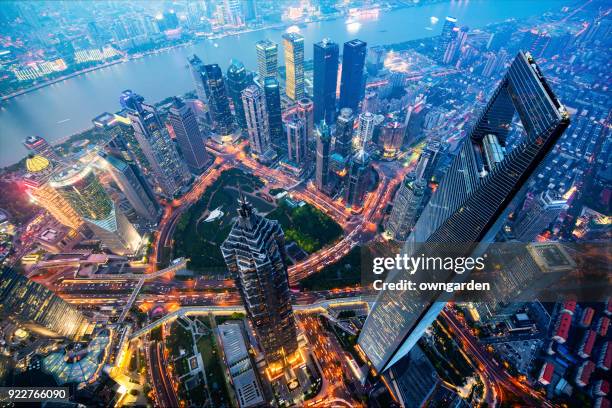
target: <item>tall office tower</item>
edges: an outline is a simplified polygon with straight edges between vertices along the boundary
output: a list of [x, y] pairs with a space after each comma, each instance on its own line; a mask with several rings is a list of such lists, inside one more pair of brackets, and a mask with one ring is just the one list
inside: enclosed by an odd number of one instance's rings
[[251, 85], [242, 91], [242, 99], [243, 109], [246, 115], [247, 129], [251, 151], [252, 154], [264, 162], [268, 162], [273, 159], [274, 153], [271, 148], [268, 114], [266, 107], [265, 95], [263, 89], [256, 85]]
[[419, 158], [415, 172], [416, 176], [423, 179], [427, 184], [431, 181], [440, 159], [442, 155], [442, 143], [436, 140], [428, 141]]
[[406, 129], [405, 124], [392, 118], [380, 128], [380, 130], [377, 143], [384, 159], [394, 159], [399, 153], [405, 137]]
[[170, 137], [166, 128], [162, 123], [155, 107], [144, 103], [144, 97], [127, 90], [122, 93], [120, 100], [122, 106], [126, 109], [133, 128], [136, 139], [149, 164], [155, 183], [165, 196], [172, 197], [180, 191], [183, 186], [187, 184], [191, 177], [187, 168], [181, 159]]
[[283, 41], [286, 76], [286, 94], [291, 100], [296, 101], [304, 97], [304, 37], [297, 33], [287, 33], [283, 35]]
[[240, 199], [238, 219], [232, 228], [228, 237], [222, 245], [221, 250], [226, 264], [238, 287], [246, 310], [265, 355], [268, 365], [282, 365], [286, 357], [295, 353], [298, 349], [297, 332], [290, 299], [284, 234], [277, 221], [267, 219], [257, 213], [242, 195]]
[[141, 238], [139, 234], [125, 216], [116, 208], [114, 203], [104, 189], [95, 175], [91, 166], [80, 166], [76, 165], [55, 174], [51, 179], [50, 186], [57, 190], [70, 204], [99, 239], [103, 245], [113, 252], [119, 255], [127, 255], [135, 253], [141, 242]]
[[243, 0], [242, 3], [243, 14], [246, 22], [258, 20], [257, 19], [257, 9], [256, 0]]
[[308, 98], [303, 98], [298, 101], [297, 108], [297, 115], [304, 123], [306, 131], [306, 138], [308, 143], [314, 140], [314, 112], [313, 101]]
[[345, 202], [347, 207], [362, 207], [370, 182], [370, 156], [362, 149], [357, 152], [353, 157], [350, 164], [347, 178], [345, 194]]
[[443, 62], [444, 56], [449, 45], [455, 38], [457, 33], [455, 29], [456, 27], [457, 19], [449, 16], [447, 16], [444, 23], [440, 37], [439, 36], [436, 52], [436, 58], [439, 62]]
[[547, 190], [539, 194], [530, 208], [525, 210], [518, 217], [514, 229], [514, 233], [517, 239], [522, 242], [532, 242], [557, 218], [562, 211], [568, 208], [567, 201], [557, 194], [550, 190]]
[[209, 104], [209, 108], [215, 131], [221, 137], [232, 134], [234, 130], [234, 118], [231, 111], [222, 72], [220, 68], [217, 64], [204, 65], [204, 84]]
[[276, 44], [269, 40], [266, 39], [256, 42], [257, 68], [260, 83], [264, 84], [267, 79], [277, 79], [278, 63], [278, 48]]
[[236, 120], [241, 129], [247, 129], [247, 125], [245, 117], [245, 114], [242, 102], [242, 92], [249, 84], [249, 77], [247, 76], [247, 72], [244, 66], [240, 61], [233, 60], [227, 71], [227, 84], [229, 95], [233, 103]]
[[225, 11], [226, 15], [226, 22], [234, 26], [240, 26], [244, 24], [244, 17], [242, 14], [241, 0], [224, 0]]
[[316, 137], [317, 141], [316, 148], [316, 158], [315, 181], [315, 185], [319, 191], [324, 191], [329, 179], [329, 165], [331, 145], [331, 133], [329, 127], [325, 121], [320, 121], [316, 129]]
[[360, 149], [364, 148], [372, 139], [374, 132], [376, 119], [374, 114], [370, 112], [364, 112], [359, 115], [359, 120], [357, 132], [357, 148]]
[[41, 335], [49, 337], [66, 338], [73, 340], [80, 340], [85, 334], [90, 334], [93, 329], [93, 324], [78, 310], [46, 287], [27, 278], [11, 268], [6, 268], [0, 272], [0, 314], [4, 320], [14, 321], [16, 325], [23, 326]]
[[173, 130], [184, 160], [191, 172], [195, 174], [201, 174], [207, 167], [209, 163], [209, 156], [205, 148], [205, 142], [198, 125], [196, 117], [192, 109], [187, 106], [181, 99], [174, 97], [167, 118]]
[[39, 136], [30, 136], [25, 139], [23, 143], [26, 148], [32, 152], [53, 161], [59, 161], [60, 159], [56, 152], [54, 150], [52, 146], [43, 138]]
[[394, 198], [392, 210], [386, 225], [386, 232], [394, 239], [398, 241], [405, 241], [408, 237], [418, 218], [425, 194], [427, 186], [425, 180], [419, 177], [416, 174], [412, 173], [407, 175], [401, 184]]
[[[417, 346], [393, 368], [389, 371], [390, 385], [400, 404], [404, 408], [419, 408], [427, 405], [427, 402], [440, 382], [436, 369], [424, 353], [421, 348]], [[456, 405], [452, 404], [448, 406], [459, 408], [462, 405]]]
[[308, 163], [309, 159], [307, 137], [306, 128], [306, 124], [298, 115], [294, 114], [286, 118], [285, 125], [287, 136], [287, 142], [288, 160], [299, 167], [303, 168]]
[[354, 117], [352, 109], [348, 108], [342, 108], [340, 112], [339, 116], [337, 117], [335, 131], [334, 153], [337, 153], [341, 155], [345, 158], [349, 158], [351, 156], [352, 148], [352, 141], [354, 126]]
[[22, 181], [27, 193], [34, 202], [45, 209], [58, 221], [64, 225], [75, 230], [79, 228], [83, 223], [82, 219], [71, 206], [69, 202], [62, 197], [57, 191], [50, 186], [48, 182], [54, 171], [54, 167], [48, 159], [39, 155], [33, 155], [26, 158], [26, 168], [27, 172]]
[[156, 222], [159, 212], [159, 207], [154, 198], [149, 193], [148, 188], [143, 179], [138, 177], [134, 168], [125, 161], [111, 155], [103, 153], [99, 153], [103, 160], [103, 167], [107, 170], [134, 210], [139, 216], [151, 222]]
[[[480, 256], [506, 219], [508, 206], [569, 125], [569, 115], [553, 93], [531, 55], [520, 52], [516, 57], [474, 125], [435, 193], [421, 215], [403, 251], [410, 257], [414, 253], [428, 255], [435, 243], [470, 243], [464, 256]], [[439, 295], [434, 293], [416, 299], [420, 293], [388, 291], [380, 293], [359, 337], [358, 343], [378, 372], [386, 371], [410, 350], [444, 307]], [[483, 172], [482, 146], [485, 135], [494, 133], [503, 147], [516, 112], [526, 133], [491, 171]], [[467, 278], [470, 273], [461, 275], [452, 272], [447, 278], [450, 283], [455, 279]], [[402, 273], [391, 273], [391, 281], [404, 278]], [[442, 271], [431, 271], [444, 280]]]
[[205, 65], [202, 61], [196, 54], [188, 58], [189, 65], [191, 74], [196, 88], [196, 93], [199, 100], [207, 104], [207, 97], [205, 89], [204, 78], [203, 76], [204, 72], [204, 67]]
[[339, 108], [349, 108], [356, 112], [359, 106], [360, 101], [364, 92], [365, 81], [364, 80], [364, 68], [367, 44], [361, 40], [355, 39], [344, 43], [343, 52], [340, 91]]
[[327, 123], [332, 123], [334, 119], [336, 111], [336, 93], [338, 76], [339, 58], [339, 45], [328, 39], [323, 39], [322, 41], [314, 44], [313, 84], [314, 118], [315, 124], [324, 119]]
[[267, 78], [264, 83], [264, 89], [270, 134], [270, 139], [273, 145], [278, 148], [284, 143], [284, 136], [282, 120], [281, 102], [280, 97], [280, 87], [276, 78]]

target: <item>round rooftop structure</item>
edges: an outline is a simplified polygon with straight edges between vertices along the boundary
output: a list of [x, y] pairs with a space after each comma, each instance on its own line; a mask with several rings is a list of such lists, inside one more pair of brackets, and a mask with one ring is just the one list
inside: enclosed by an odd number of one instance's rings
[[40, 155], [30, 155], [26, 160], [26, 168], [28, 172], [35, 173], [41, 172], [50, 168], [51, 165], [49, 160], [44, 157]]

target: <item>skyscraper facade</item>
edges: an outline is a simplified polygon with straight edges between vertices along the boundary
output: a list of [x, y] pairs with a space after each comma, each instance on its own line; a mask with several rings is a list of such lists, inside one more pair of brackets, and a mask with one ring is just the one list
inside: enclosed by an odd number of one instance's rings
[[[465, 250], [465, 256], [480, 256], [504, 222], [509, 204], [559, 138], [569, 124], [569, 115], [553, 93], [531, 55], [520, 52], [517, 56], [480, 115], [441, 183], [439, 188], [427, 205], [407, 241], [404, 251], [409, 256], [418, 251], [426, 256], [429, 248], [422, 243], [474, 243]], [[444, 302], [438, 301], [439, 295], [429, 295], [427, 303], [415, 300], [416, 293], [406, 292], [381, 292], [357, 341], [377, 371], [385, 371], [407, 354], [444, 307]], [[504, 158], [491, 171], [484, 171], [484, 159], [476, 157], [483, 151], [482, 145], [485, 135], [494, 133], [503, 147], [515, 113], [517, 113], [525, 131], [524, 136]], [[401, 279], [403, 274], [392, 274], [390, 280]], [[459, 279], [460, 275], [452, 273], [447, 279]]]
[[[308, 98], [303, 98], [298, 101], [297, 106], [296, 112], [298, 116], [304, 123], [305, 128], [306, 132], [306, 139], [309, 144], [314, 140], [314, 110], [313, 101]], [[307, 152], [310, 154], [310, 151]]]
[[234, 131], [234, 118], [232, 114], [227, 93], [222, 71], [220, 67], [216, 64], [204, 65], [204, 84], [209, 104], [209, 108], [215, 132], [222, 138], [225, 136], [231, 135]]
[[39, 136], [30, 136], [25, 139], [23, 143], [26, 148], [30, 151], [34, 153], [42, 156], [50, 160], [59, 161], [59, 157], [47, 140]]
[[256, 43], [257, 65], [257, 69], [260, 83], [264, 84], [267, 79], [277, 79], [278, 63], [278, 45], [267, 39]]
[[241, 129], [246, 129], [247, 124], [246, 123], [245, 114], [242, 102], [242, 92], [249, 84], [249, 79], [247, 75], [247, 72], [244, 66], [240, 61], [232, 60], [232, 62], [228, 68], [227, 73], [227, 84], [229, 95], [233, 103], [236, 120]]
[[345, 158], [349, 158], [351, 156], [352, 148], [352, 140], [354, 128], [354, 118], [353, 110], [349, 108], [342, 108], [336, 122], [334, 138], [335, 138], [334, 145], [334, 153], [337, 153], [341, 155]]
[[202, 61], [196, 54], [188, 58], [189, 65], [191, 74], [196, 88], [196, 94], [199, 100], [207, 104], [207, 98], [204, 83], [203, 73], [205, 64]]
[[284, 136], [282, 120], [282, 116], [280, 94], [280, 87], [277, 78], [267, 78], [264, 83], [264, 89], [270, 134], [270, 139], [273, 145], [278, 148], [284, 143]]
[[347, 177], [345, 193], [345, 202], [347, 207], [360, 207], [363, 205], [364, 199], [369, 187], [370, 181], [370, 156], [361, 148], [353, 157], [350, 163]]
[[450, 43], [456, 38], [457, 19], [449, 16], [448, 15], [445, 19], [443, 26], [441, 34], [438, 40], [436, 52], [436, 58], [439, 62], [443, 62], [445, 55]]
[[147, 161], [156, 184], [162, 194], [172, 197], [180, 192], [181, 188], [187, 184], [191, 177], [186, 166], [180, 158], [175, 146], [170, 137], [166, 128], [162, 123], [155, 107], [144, 103], [144, 98], [128, 90], [123, 92], [120, 99], [122, 106], [126, 109], [133, 128], [135, 137]]
[[286, 82], [285, 88], [286, 90], [286, 94], [291, 100], [296, 101], [304, 97], [304, 37], [297, 33], [287, 33], [283, 35], [283, 42], [285, 62]]
[[566, 200], [551, 190], [548, 190], [540, 193], [529, 208], [524, 210], [518, 217], [514, 229], [514, 234], [517, 239], [522, 242], [532, 242], [556, 219], [562, 211], [568, 208]]
[[244, 197], [240, 198], [239, 217], [221, 248], [224, 259], [229, 271], [234, 277], [248, 315], [264, 353], [268, 365], [282, 365], [286, 357], [296, 352], [298, 347], [296, 326], [290, 299], [287, 268], [287, 258], [283, 231], [277, 221], [267, 219], [256, 213]]
[[76, 165], [59, 172], [52, 177], [50, 184], [56, 190], [69, 202], [71, 206], [80, 216], [99, 239], [103, 245], [118, 255], [126, 255], [133, 254], [140, 247], [141, 237], [125, 216], [119, 211], [98, 180], [91, 166], [82, 166]]
[[382, 155], [385, 159], [394, 159], [398, 154], [403, 143], [406, 131], [406, 127], [404, 123], [398, 121], [394, 118], [390, 118], [381, 126], [377, 143]]
[[360, 101], [364, 92], [364, 68], [367, 49], [367, 44], [361, 40], [355, 39], [344, 43], [343, 50], [341, 79], [340, 90], [339, 108], [349, 108], [356, 112], [359, 106]]
[[205, 142], [198, 125], [196, 117], [192, 109], [187, 106], [181, 99], [174, 97], [167, 118], [173, 130], [184, 160], [191, 172], [195, 174], [201, 174], [207, 167], [210, 160], [205, 148]]
[[0, 314], [3, 318], [14, 322], [20, 326], [23, 326], [39, 334], [49, 337], [67, 338], [73, 340], [79, 340], [85, 335], [91, 333], [93, 325], [81, 312], [46, 287], [27, 278], [14, 269], [5, 267], [0, 273]]
[[322, 41], [314, 44], [313, 83], [314, 121], [318, 124], [322, 119], [329, 123], [333, 123], [336, 111], [336, 93], [338, 76], [339, 58], [339, 49], [338, 44], [328, 39], [323, 39]]
[[417, 177], [413, 172], [405, 177], [396, 194], [393, 203], [393, 207], [386, 225], [386, 232], [394, 239], [398, 241], [405, 241], [410, 233], [416, 221], [425, 195], [426, 183], [422, 178]]
[[322, 120], [318, 125], [316, 129], [316, 157], [315, 180], [315, 185], [319, 191], [324, 191], [329, 181], [329, 165], [331, 145], [331, 136], [330, 129], [326, 122]]
[[264, 161], [268, 161], [272, 153], [271, 148], [268, 114], [266, 107], [265, 95], [263, 89], [257, 85], [251, 85], [242, 91], [242, 99], [243, 109], [245, 113], [251, 153], [258, 158]]
[[288, 117], [285, 122], [285, 126], [287, 135], [287, 144], [288, 160], [299, 167], [303, 168], [308, 163], [309, 159], [307, 137], [306, 122], [300, 118], [296, 113]]
[[364, 112], [359, 115], [359, 121], [357, 131], [357, 138], [356, 148], [359, 149], [363, 148], [371, 141], [373, 136], [376, 123], [374, 114], [370, 112]]

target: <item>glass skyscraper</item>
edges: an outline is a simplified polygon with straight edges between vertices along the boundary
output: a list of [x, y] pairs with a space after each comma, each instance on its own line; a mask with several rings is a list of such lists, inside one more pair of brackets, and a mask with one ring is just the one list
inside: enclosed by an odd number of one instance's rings
[[249, 85], [246, 89], [242, 91], [241, 102], [245, 113], [251, 154], [263, 162], [268, 162], [273, 159], [274, 153], [271, 148], [268, 114], [266, 107], [265, 95], [263, 89], [257, 85]]
[[209, 104], [209, 108], [214, 128], [216, 134], [222, 138], [225, 136], [231, 135], [234, 131], [234, 118], [231, 111], [221, 68], [216, 64], [204, 65], [204, 84]]
[[341, 79], [340, 91], [339, 108], [350, 108], [356, 113], [360, 101], [364, 91], [364, 68], [367, 49], [367, 43], [358, 39], [355, 39], [344, 43], [343, 51]]
[[283, 130], [282, 117], [280, 94], [280, 87], [277, 78], [267, 78], [264, 83], [264, 88], [270, 133], [270, 139], [273, 145], [278, 148], [283, 144], [284, 134]]
[[249, 84], [249, 77], [243, 64], [239, 61], [233, 60], [227, 71], [227, 84], [229, 95], [233, 103], [237, 124], [243, 129], [247, 128], [244, 109], [242, 103], [242, 98], [241, 93]]
[[257, 65], [257, 69], [259, 77], [259, 81], [262, 85], [268, 78], [276, 79], [278, 67], [278, 45], [267, 39], [256, 43]]
[[304, 97], [304, 37], [297, 33], [285, 33], [283, 37], [286, 77], [286, 94], [291, 100], [296, 101]]
[[313, 83], [314, 121], [318, 124], [322, 119], [328, 123], [332, 123], [335, 116], [336, 108], [336, 95], [339, 60], [339, 49], [338, 44], [328, 39], [323, 39], [322, 41], [314, 44]]
[[[479, 256], [504, 222], [509, 204], [559, 138], [569, 124], [569, 115], [553, 93], [531, 55], [520, 52], [514, 60], [476, 122], [436, 192], [421, 215], [403, 250], [409, 256], [415, 253], [427, 255], [435, 243], [467, 243], [463, 256]], [[357, 341], [377, 371], [386, 371], [408, 353], [445, 306], [440, 293], [424, 295], [412, 291], [396, 292], [387, 291], [380, 293]], [[483, 141], [488, 134], [493, 134], [503, 147], [516, 112], [525, 131], [524, 136], [505, 157], [491, 168], [484, 159]], [[452, 281], [465, 278], [469, 273], [461, 275], [451, 272], [443, 278]], [[392, 270], [386, 280], [394, 282], [405, 277]]]
[[184, 160], [192, 173], [197, 174], [201, 174], [207, 167], [210, 161], [209, 156], [205, 148], [205, 141], [198, 125], [196, 117], [192, 109], [188, 106], [180, 99], [175, 97], [169, 110], [168, 115], [168, 120], [173, 130]]
[[315, 184], [318, 190], [324, 191], [329, 179], [329, 165], [331, 145], [331, 138], [330, 129], [326, 122], [322, 121], [318, 125], [316, 129], [316, 157], [315, 180]]

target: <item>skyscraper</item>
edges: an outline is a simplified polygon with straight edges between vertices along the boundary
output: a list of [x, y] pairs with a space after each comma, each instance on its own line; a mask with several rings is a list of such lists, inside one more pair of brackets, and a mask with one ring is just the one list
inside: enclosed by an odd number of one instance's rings
[[[404, 250], [409, 257], [416, 251], [427, 256], [432, 247], [422, 243], [473, 243], [464, 250], [466, 256], [480, 256], [505, 220], [508, 206], [569, 124], [569, 115], [553, 93], [531, 55], [520, 52], [516, 57], [474, 125], [435, 194], [429, 202], [408, 239]], [[418, 293], [393, 291], [380, 293], [359, 337], [359, 344], [377, 371], [386, 371], [410, 351], [444, 306], [439, 294], [426, 295], [428, 300], [417, 300]], [[504, 158], [489, 171], [484, 171], [484, 160], [479, 157], [485, 135], [494, 134], [503, 147], [515, 113], [517, 112], [526, 134]], [[439, 276], [450, 281], [466, 277], [470, 274], [458, 275], [451, 271], [451, 276]], [[390, 281], [403, 278], [403, 274], [391, 272]]]
[[387, 122], [383, 124], [380, 130], [377, 143], [382, 155], [386, 159], [394, 159], [400, 151], [400, 149], [403, 143], [406, 131], [406, 127], [404, 123], [396, 120], [396, 118], [388, 118]]
[[44, 208], [59, 222], [68, 227], [76, 230], [84, 223], [78, 213], [71, 207], [70, 203], [66, 200], [54, 189], [48, 183], [55, 170], [53, 164], [45, 157], [37, 155], [33, 155], [26, 159], [26, 168], [27, 172], [22, 181], [28, 194], [36, 204]]
[[263, 162], [268, 162], [273, 159], [274, 153], [271, 149], [270, 133], [269, 128], [268, 113], [266, 109], [266, 104], [264, 92], [258, 85], [251, 85], [242, 91], [242, 98], [243, 110], [245, 113], [251, 153]]
[[0, 314], [2, 318], [16, 323], [44, 336], [50, 337], [67, 338], [73, 340], [79, 340], [85, 335], [91, 333], [93, 325], [81, 312], [46, 287], [27, 278], [11, 268], [6, 268], [0, 272]]
[[220, 68], [217, 64], [204, 65], [204, 86], [208, 98], [210, 114], [213, 122], [214, 130], [221, 138], [230, 135], [234, 132], [234, 118], [231, 111], [222, 72]]
[[323, 191], [328, 183], [329, 175], [329, 164], [331, 145], [331, 136], [329, 127], [325, 121], [321, 121], [317, 127], [316, 132], [316, 137], [317, 141], [316, 146], [316, 158], [315, 181], [315, 185], [319, 191]]
[[191, 177], [187, 168], [180, 158], [175, 146], [170, 137], [166, 128], [162, 123], [155, 107], [144, 103], [144, 97], [127, 90], [122, 93], [120, 100], [122, 105], [126, 109], [132, 125], [136, 139], [143, 153], [147, 160], [156, 185], [165, 196], [172, 197], [179, 193], [182, 187], [187, 184]]
[[270, 139], [273, 145], [278, 148], [284, 143], [284, 136], [282, 120], [282, 116], [280, 94], [280, 87], [276, 78], [267, 78], [264, 83], [264, 89], [270, 134]]
[[30, 136], [25, 139], [23, 143], [26, 148], [32, 152], [42, 156], [50, 160], [59, 161], [59, 157], [50, 144], [43, 138], [39, 136]]
[[357, 152], [353, 157], [349, 166], [346, 185], [345, 196], [345, 202], [347, 207], [361, 207], [363, 204], [366, 193], [367, 193], [370, 181], [370, 156], [362, 149]]
[[304, 37], [297, 33], [287, 33], [283, 35], [283, 41], [286, 76], [286, 95], [291, 99], [296, 101], [304, 97]]
[[375, 125], [375, 115], [370, 112], [364, 112], [359, 115], [359, 120], [357, 132], [357, 148], [360, 149], [365, 147], [367, 143], [371, 141], [374, 133]]
[[392, 210], [386, 225], [386, 232], [397, 241], [405, 241], [410, 233], [416, 221], [425, 195], [426, 183], [422, 178], [418, 177], [413, 173], [409, 173], [405, 178], [401, 184], [394, 198]]
[[356, 112], [359, 106], [360, 101], [364, 92], [364, 69], [367, 44], [361, 40], [355, 39], [344, 43], [343, 51], [340, 93], [339, 108], [349, 108]]
[[336, 95], [339, 60], [339, 49], [338, 44], [328, 39], [323, 39], [322, 41], [314, 44], [313, 83], [314, 121], [317, 123], [324, 119], [327, 123], [332, 123], [334, 119], [336, 111]]
[[260, 83], [264, 84], [267, 79], [277, 79], [278, 61], [278, 45], [269, 40], [265, 39], [256, 43], [257, 63], [257, 69]]
[[99, 239], [103, 245], [118, 255], [133, 254], [140, 247], [141, 237], [125, 216], [117, 208], [96, 177], [91, 166], [82, 166], [76, 165], [59, 172], [52, 177], [50, 184], [56, 190], [69, 202], [71, 206], [80, 216]]
[[207, 96], [205, 90], [204, 80], [203, 76], [204, 70], [204, 62], [195, 54], [187, 59], [189, 64], [191, 74], [196, 88], [196, 93], [199, 100], [207, 104]]
[[[297, 114], [300, 119], [304, 122], [306, 133], [306, 139], [309, 144], [314, 140], [314, 116], [313, 101], [308, 98], [303, 98], [298, 101], [297, 106]], [[310, 152], [308, 149], [308, 155]]]
[[334, 152], [339, 154], [346, 158], [350, 157], [352, 150], [352, 140], [354, 128], [354, 117], [352, 109], [348, 108], [341, 109], [336, 121], [335, 132]]
[[535, 240], [539, 234], [553, 222], [563, 210], [567, 209], [567, 201], [553, 191], [547, 190], [539, 194], [530, 208], [526, 209], [518, 216], [514, 229], [514, 233], [517, 239], [522, 242], [531, 242]]
[[277, 221], [267, 219], [257, 213], [242, 195], [239, 205], [239, 216], [228, 237], [220, 248], [229, 271], [234, 277], [248, 315], [264, 353], [268, 365], [283, 365], [284, 357], [294, 354], [298, 349], [296, 325], [290, 300], [287, 267], [287, 258], [283, 231]]
[[233, 103], [237, 123], [242, 129], [246, 129], [247, 125], [246, 123], [245, 114], [242, 102], [242, 92], [249, 84], [249, 79], [245, 67], [240, 61], [232, 60], [232, 62], [228, 68], [227, 73], [228, 91]]
[[304, 168], [308, 161], [309, 160], [307, 139], [306, 122], [301, 119], [297, 114], [293, 114], [286, 119], [285, 124], [286, 132], [287, 134], [288, 160], [299, 167]]
[[443, 25], [441, 34], [438, 41], [436, 52], [436, 58], [439, 62], [443, 62], [445, 54], [449, 45], [455, 38], [457, 32], [455, 31], [456, 27], [457, 19], [449, 16], [447, 16], [445, 20]]
[[137, 176], [133, 167], [126, 162], [116, 157], [104, 153], [100, 153], [104, 167], [107, 170], [134, 210], [139, 216], [151, 222], [157, 221], [159, 211], [159, 207], [154, 198], [148, 194], [148, 189], [143, 180]]
[[209, 157], [205, 147], [205, 141], [200, 131], [195, 114], [181, 99], [174, 97], [168, 113], [168, 121], [172, 127], [181, 152], [184, 160], [191, 172], [195, 174], [201, 174], [207, 167], [209, 163]]

